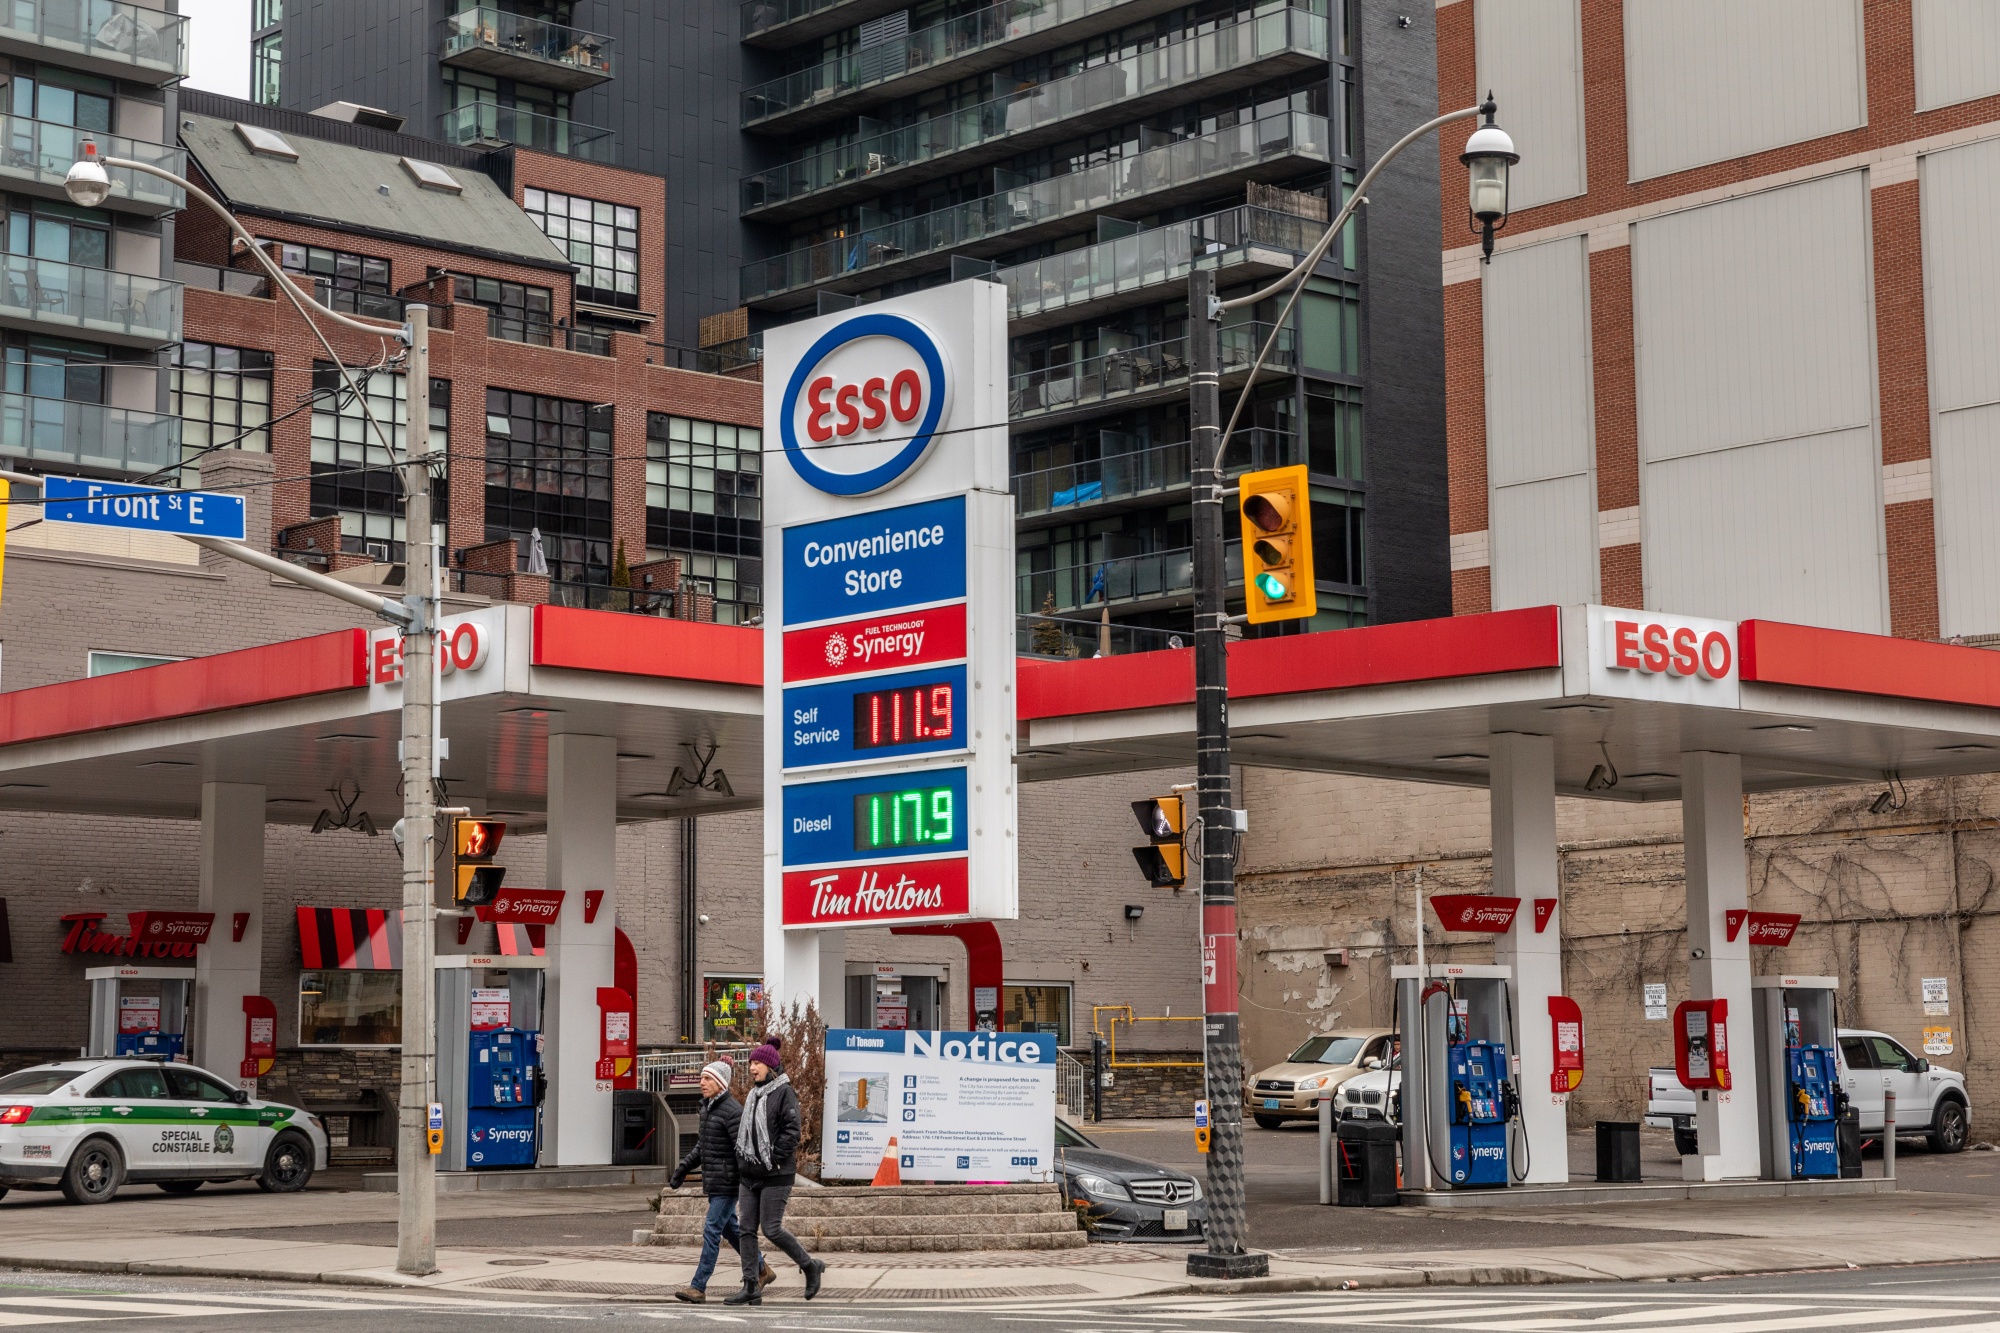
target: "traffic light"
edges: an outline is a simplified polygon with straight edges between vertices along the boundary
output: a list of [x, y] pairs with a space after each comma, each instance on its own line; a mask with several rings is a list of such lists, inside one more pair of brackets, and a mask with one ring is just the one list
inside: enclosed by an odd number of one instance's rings
[[1247, 473], [1240, 480], [1242, 549], [1246, 584], [1247, 620], [1254, 624], [1310, 617], [1316, 613], [1307, 468], [1301, 465]]
[[1179, 794], [1131, 802], [1134, 814], [1151, 844], [1133, 849], [1135, 859], [1153, 887], [1179, 888], [1185, 883], [1184, 802]]
[[454, 900], [462, 904], [477, 906], [493, 903], [505, 875], [505, 868], [492, 863], [507, 827], [501, 822], [461, 818], [454, 821], [453, 855], [454, 883]]

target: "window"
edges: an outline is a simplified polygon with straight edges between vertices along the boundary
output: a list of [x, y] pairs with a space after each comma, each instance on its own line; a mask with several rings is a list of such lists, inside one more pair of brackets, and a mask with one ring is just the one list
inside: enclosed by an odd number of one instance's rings
[[278, 105], [281, 93], [282, 50], [283, 32], [273, 32], [253, 40], [252, 55], [251, 90], [252, 100], [263, 105]]
[[1358, 284], [1314, 277], [1310, 280], [1300, 303], [1299, 339], [1302, 363], [1307, 369], [1324, 373], [1358, 376], [1360, 372], [1360, 302]]
[[639, 268], [638, 209], [531, 188], [524, 190], [524, 210], [572, 262], [580, 266], [575, 279], [577, 298], [601, 304], [637, 309]]
[[237, 1099], [233, 1091], [201, 1071], [180, 1064], [168, 1064], [163, 1069], [174, 1100], [205, 1102], [231, 1102]]
[[1839, 1039], [1842, 1054], [1850, 1070], [1860, 1070], [1875, 1068], [1873, 1057], [1866, 1038], [1844, 1036]]
[[402, 318], [402, 303], [391, 298], [391, 268], [389, 260], [355, 253], [292, 243], [279, 243], [280, 265], [287, 271], [309, 275], [316, 280], [319, 299], [338, 311], [398, 319]]
[[1001, 1028], [1005, 1031], [1055, 1034], [1058, 1046], [1068, 1047], [1071, 1042], [1071, 988], [1068, 984], [1032, 983], [1008, 983], [1002, 986], [1001, 1009]]
[[162, 1069], [158, 1067], [128, 1068], [112, 1075], [97, 1085], [89, 1095], [94, 1099], [139, 1100], [167, 1100], [170, 1095]]
[[112, 129], [113, 94], [115, 86], [110, 80], [94, 78], [86, 74], [50, 70], [52, 75], [64, 81], [60, 84], [41, 78], [16, 75], [11, 82], [9, 105], [14, 115], [48, 123], [107, 133]]
[[497, 389], [488, 389], [486, 435], [486, 540], [512, 539], [525, 559], [534, 533], [539, 532], [551, 579], [560, 584], [609, 586], [612, 560], [611, 462], [613, 411], [611, 404], [592, 404]]
[[1892, 1039], [1876, 1036], [1867, 1038], [1874, 1056], [1874, 1067], [1881, 1069], [1902, 1072], [1915, 1072], [1915, 1058]]
[[[401, 482], [390, 457], [336, 368], [320, 362], [314, 369], [315, 400], [311, 418], [312, 455], [311, 516], [340, 516], [343, 551], [369, 555], [381, 562], [402, 562], [405, 536]], [[372, 375], [350, 372], [368, 397], [369, 409], [386, 430], [399, 456], [404, 444], [407, 420], [407, 386], [403, 376], [380, 370]], [[450, 382], [431, 380], [431, 444], [434, 451], [448, 450]], [[442, 504], [443, 488], [434, 491]]]
[[759, 1032], [759, 1012], [762, 1006], [762, 979], [738, 977], [709, 977], [704, 979], [704, 1040], [720, 1042], [748, 1042]]
[[189, 341], [175, 344], [169, 410], [182, 419], [183, 458], [191, 464], [183, 472], [184, 485], [199, 485], [198, 456], [210, 450], [225, 447], [264, 453], [270, 452], [270, 413], [273, 362], [271, 352]]
[[761, 430], [649, 412], [647, 431], [647, 539], [649, 552], [680, 557], [684, 575], [704, 583], [715, 598], [718, 623], [746, 624], [761, 607]]
[[12, 254], [101, 269], [110, 266], [110, 228], [103, 214], [53, 202], [16, 197], [10, 201], [5, 249]]
[[269, 157], [294, 162], [299, 160], [299, 153], [277, 132], [263, 127], [237, 122], [233, 127], [235, 132], [254, 155]]
[[253, 0], [253, 16], [252, 27], [253, 31], [277, 25], [283, 21], [283, 0]]
[[1306, 461], [1311, 471], [1327, 477], [1360, 480], [1365, 477], [1361, 391], [1353, 386], [1314, 382], [1307, 384], [1306, 409], [1308, 440]]
[[[5, 388], [6, 392], [86, 403], [103, 402], [107, 353], [101, 345], [57, 338], [35, 337], [6, 346]], [[61, 433], [62, 422], [59, 414], [45, 419], [37, 418], [34, 425]], [[68, 450], [72, 445], [38, 442], [35, 447]]]
[[385, 970], [327, 970], [301, 972], [298, 1039], [300, 1046], [395, 1046], [401, 1043], [401, 972]]
[[553, 289], [453, 272], [456, 299], [485, 305], [492, 316], [489, 326], [491, 337], [549, 347], [553, 342]]
[[103, 676], [186, 660], [180, 657], [129, 653], [90, 651], [87, 655], [87, 677]]
[[50, 1095], [74, 1077], [88, 1072], [86, 1068], [66, 1067], [50, 1068], [33, 1068], [12, 1073], [0, 1078], [0, 1093], [24, 1096]]
[[1368, 1039], [1363, 1037], [1333, 1037], [1321, 1036], [1310, 1038], [1288, 1056], [1288, 1063], [1313, 1063], [1335, 1065], [1356, 1064]]

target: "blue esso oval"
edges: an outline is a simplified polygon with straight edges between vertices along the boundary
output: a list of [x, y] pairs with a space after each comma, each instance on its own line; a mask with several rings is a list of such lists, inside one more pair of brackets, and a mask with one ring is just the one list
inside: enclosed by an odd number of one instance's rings
[[911, 473], [930, 451], [945, 410], [949, 383], [942, 352], [930, 334], [908, 317], [872, 312], [846, 320], [821, 336], [803, 355], [787, 383], [781, 404], [779, 428], [786, 455], [796, 473], [813, 488], [837, 496], [860, 497], [887, 489]]

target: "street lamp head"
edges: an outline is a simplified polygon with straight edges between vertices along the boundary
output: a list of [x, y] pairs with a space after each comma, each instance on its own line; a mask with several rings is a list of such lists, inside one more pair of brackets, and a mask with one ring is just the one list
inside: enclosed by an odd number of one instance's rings
[[111, 181], [100, 159], [94, 141], [85, 141], [84, 156], [72, 166], [66, 176], [65, 189], [70, 200], [79, 207], [94, 208], [103, 204], [111, 192]]
[[1467, 166], [1469, 178], [1469, 212], [1473, 231], [1481, 236], [1483, 257], [1489, 261], [1493, 251], [1495, 232], [1504, 226], [1508, 213], [1509, 170], [1520, 159], [1510, 136], [1495, 123], [1497, 105], [1490, 92], [1480, 109], [1486, 119], [1469, 138], [1460, 160]]

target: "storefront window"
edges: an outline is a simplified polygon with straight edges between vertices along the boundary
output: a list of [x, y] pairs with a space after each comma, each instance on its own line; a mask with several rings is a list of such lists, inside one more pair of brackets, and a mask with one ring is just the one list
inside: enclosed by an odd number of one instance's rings
[[1071, 1044], [1071, 987], [1066, 984], [1008, 983], [1002, 987], [1001, 1027], [1005, 1031], [1055, 1034], [1058, 1046], [1067, 1047]]
[[725, 1043], [747, 1042], [757, 1035], [762, 1004], [762, 981], [756, 978], [708, 977], [704, 981], [705, 1039]]
[[397, 1046], [401, 1035], [401, 971], [351, 970], [303, 971], [300, 976], [299, 1039], [300, 1046]]

